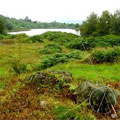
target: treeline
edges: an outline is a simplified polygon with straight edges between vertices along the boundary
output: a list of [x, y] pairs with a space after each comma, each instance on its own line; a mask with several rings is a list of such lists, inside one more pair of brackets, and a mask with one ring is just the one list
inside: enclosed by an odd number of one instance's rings
[[120, 35], [120, 10], [118, 10], [113, 13], [115, 14], [113, 14], [108, 11], [103, 11], [101, 16], [96, 15], [98, 14], [93, 13], [89, 16], [87, 17], [86, 21], [84, 21], [80, 27], [81, 36], [85, 37], [88, 36], [102, 36], [112, 34], [116, 35]]
[[[3, 27], [4, 25], [4, 31], [6, 27], [7, 32], [8, 31], [18, 31], [31, 29], [40, 28], [67, 28], [74, 29], [76, 25], [75, 24], [71, 24], [61, 23], [55, 21], [50, 23], [43, 22], [33, 21], [27, 17], [24, 19], [19, 19], [11, 18], [0, 15], [0, 25], [1, 23]], [[2, 29], [1, 27], [0, 29]]]

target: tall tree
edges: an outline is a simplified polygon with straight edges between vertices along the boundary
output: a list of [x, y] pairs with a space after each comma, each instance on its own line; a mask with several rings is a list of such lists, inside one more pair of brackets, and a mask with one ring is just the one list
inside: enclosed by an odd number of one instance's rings
[[103, 11], [103, 12], [100, 18], [99, 17], [98, 27], [98, 31], [99, 35], [105, 35], [110, 34], [112, 30], [111, 29], [111, 21], [112, 15], [108, 12], [110, 11]]
[[81, 34], [83, 36], [96, 36], [97, 34], [97, 29], [98, 19], [97, 14], [93, 13], [88, 17], [87, 16], [87, 20], [83, 22], [83, 23], [80, 28]]
[[119, 10], [115, 11], [115, 12], [112, 18], [111, 23], [112, 29], [112, 33], [116, 35], [120, 35], [120, 10]]

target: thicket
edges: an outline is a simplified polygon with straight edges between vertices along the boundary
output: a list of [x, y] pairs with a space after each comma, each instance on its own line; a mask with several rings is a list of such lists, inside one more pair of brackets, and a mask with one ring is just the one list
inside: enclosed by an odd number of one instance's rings
[[43, 42], [44, 37], [43, 39], [42, 35], [35, 35], [31, 37], [28, 39], [28, 41], [33, 42]]
[[100, 16], [96, 15], [98, 14], [93, 13], [89, 16], [87, 18], [82, 24], [80, 27], [80, 30], [81, 36], [85, 37], [92, 36], [102, 36], [112, 34], [116, 35], [120, 35], [120, 10], [118, 10], [113, 13], [115, 14], [113, 14], [108, 11], [103, 11], [102, 15]]
[[115, 47], [115, 48], [104, 50], [98, 50], [92, 53], [91, 56], [90, 56], [84, 61], [91, 62], [89, 60], [91, 59], [93, 63], [105, 63], [103, 62], [110, 63], [114, 63], [119, 61], [120, 55], [120, 47]]
[[6, 29], [4, 20], [0, 15], [0, 34], [5, 34], [6, 33]]
[[36, 42], [42, 42], [46, 40], [57, 42], [59, 44], [64, 44], [69, 42], [78, 37], [77, 35], [71, 33], [61, 32], [49, 32], [51, 31], [44, 33], [40, 35], [36, 35], [29, 38], [29, 41]]
[[96, 47], [110, 47], [119, 46], [120, 44], [120, 36], [110, 35], [105, 35], [107, 36], [93, 37], [85, 37], [87, 38], [80, 37], [75, 39], [68, 43], [67, 42], [67, 47], [75, 49], [84, 50], [89, 50]]
[[81, 59], [81, 52], [77, 51], [72, 51], [74, 52], [66, 53], [57, 53], [53, 55], [47, 56], [43, 59], [38, 69], [45, 69], [49, 67], [53, 66], [59, 63], [64, 63], [70, 61], [70, 60]]
[[21, 34], [12, 35], [8, 34], [0, 34], [0, 40], [1, 40], [5, 39], [3, 40], [7, 39], [5, 40], [10, 39], [21, 39], [28, 38], [30, 37], [23, 33]]
[[47, 39], [47, 40], [56, 42], [62, 44], [64, 44], [68, 42], [73, 40], [74, 39], [78, 37], [77, 35], [71, 33], [61, 32], [45, 32], [47, 33], [43, 33], [41, 36], [44, 38], [42, 39]]

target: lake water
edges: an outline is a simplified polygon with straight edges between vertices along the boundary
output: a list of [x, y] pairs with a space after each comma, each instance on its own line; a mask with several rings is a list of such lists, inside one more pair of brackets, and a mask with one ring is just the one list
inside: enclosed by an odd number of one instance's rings
[[63, 32], [72, 33], [78, 35], [79, 35], [79, 32], [74, 31], [76, 30], [70, 29], [31, 29], [30, 31], [26, 31], [14, 32], [10, 32], [7, 34], [19, 34], [24, 33], [30, 36], [37, 35], [50, 31], [59, 31]]

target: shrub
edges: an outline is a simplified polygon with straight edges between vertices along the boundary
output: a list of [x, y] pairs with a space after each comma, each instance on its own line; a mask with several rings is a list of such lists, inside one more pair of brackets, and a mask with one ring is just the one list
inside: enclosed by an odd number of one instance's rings
[[34, 42], [43, 42], [43, 38], [42, 35], [35, 35], [31, 37], [27, 40], [29, 41]]
[[23, 42], [28, 41], [26, 40], [30, 37], [28, 36], [27, 35], [23, 33], [23, 34], [9, 35], [0, 35], [0, 40], [2, 40], [2, 44], [3, 43], [7, 44], [5, 43], [9, 44], [17, 42]]
[[88, 103], [83, 102], [83, 103], [74, 107], [70, 108], [67, 108], [69, 107], [59, 105], [53, 108], [53, 112], [55, 113], [56, 117], [57, 120], [96, 120], [96, 118], [93, 114], [89, 112], [90, 113], [86, 114], [85, 111], [87, 107]]
[[26, 69], [26, 65], [24, 64], [20, 64], [16, 62], [13, 62], [12, 64], [12, 68], [14, 72], [18, 75], [21, 75], [19, 74], [23, 73], [27, 71]]
[[21, 34], [9, 35], [9, 38], [12, 39], [16, 39], [27, 38], [29, 36], [24, 33]]
[[45, 40], [54, 41], [58, 43], [63, 44], [67, 43], [68, 41], [72, 41], [74, 39], [78, 37], [78, 36], [71, 33], [59, 32], [49, 32], [51, 31], [44, 33], [40, 35], [36, 35], [29, 38], [29, 41], [36, 42], [43, 42]]
[[87, 57], [87, 62], [90, 58], [93, 62], [94, 63], [102, 63], [106, 62], [113, 63], [118, 61], [120, 57], [120, 48], [116, 47], [118, 48], [114, 48], [105, 50], [101, 50], [95, 51], [88, 59]]
[[55, 44], [49, 44], [45, 46], [44, 47], [41, 51], [40, 49], [40, 53], [46, 54], [50, 54], [58, 52], [62, 52], [62, 48]]
[[64, 44], [68, 42], [73, 40], [74, 39], [78, 37], [77, 35], [71, 33], [59, 32], [47, 32], [43, 34], [41, 35], [43, 35], [45, 39], [52, 41], [54, 41], [59, 43]]
[[40, 66], [40, 68], [44, 69], [55, 65], [59, 63], [62, 63], [67, 62], [71, 60], [77, 59], [81, 59], [80, 52], [78, 51], [74, 51], [74, 52], [63, 54], [65, 53], [57, 53], [53, 55], [45, 57], [42, 62]]
[[0, 40], [9, 39], [11, 39], [11, 35], [3, 34], [5, 35], [1, 34], [0, 35]]
[[96, 47], [110, 47], [119, 46], [120, 44], [120, 36], [111, 35], [107, 35], [105, 36], [95, 37], [91, 37], [81, 38], [83, 37], [76, 38], [71, 41], [67, 43], [67, 47], [74, 49], [87, 50], [89, 50]]
[[13, 60], [15, 61], [11, 61], [10, 63], [12, 70], [13, 71], [18, 75], [20, 75], [22, 73], [26, 73], [32, 71], [32, 65], [30, 64], [19, 63], [19, 61], [17, 60]]
[[108, 35], [104, 36], [96, 37], [94, 43], [95, 41], [95, 46], [98, 47], [96, 46], [101, 47], [108, 47], [119, 46], [120, 44], [120, 36], [111, 35]]
[[91, 37], [84, 39], [80, 37], [81, 38], [77, 38], [67, 44], [66, 46], [69, 48], [83, 50], [90, 50], [90, 49], [95, 47], [95, 43], [94, 42], [93, 43], [94, 39], [95, 38]]

